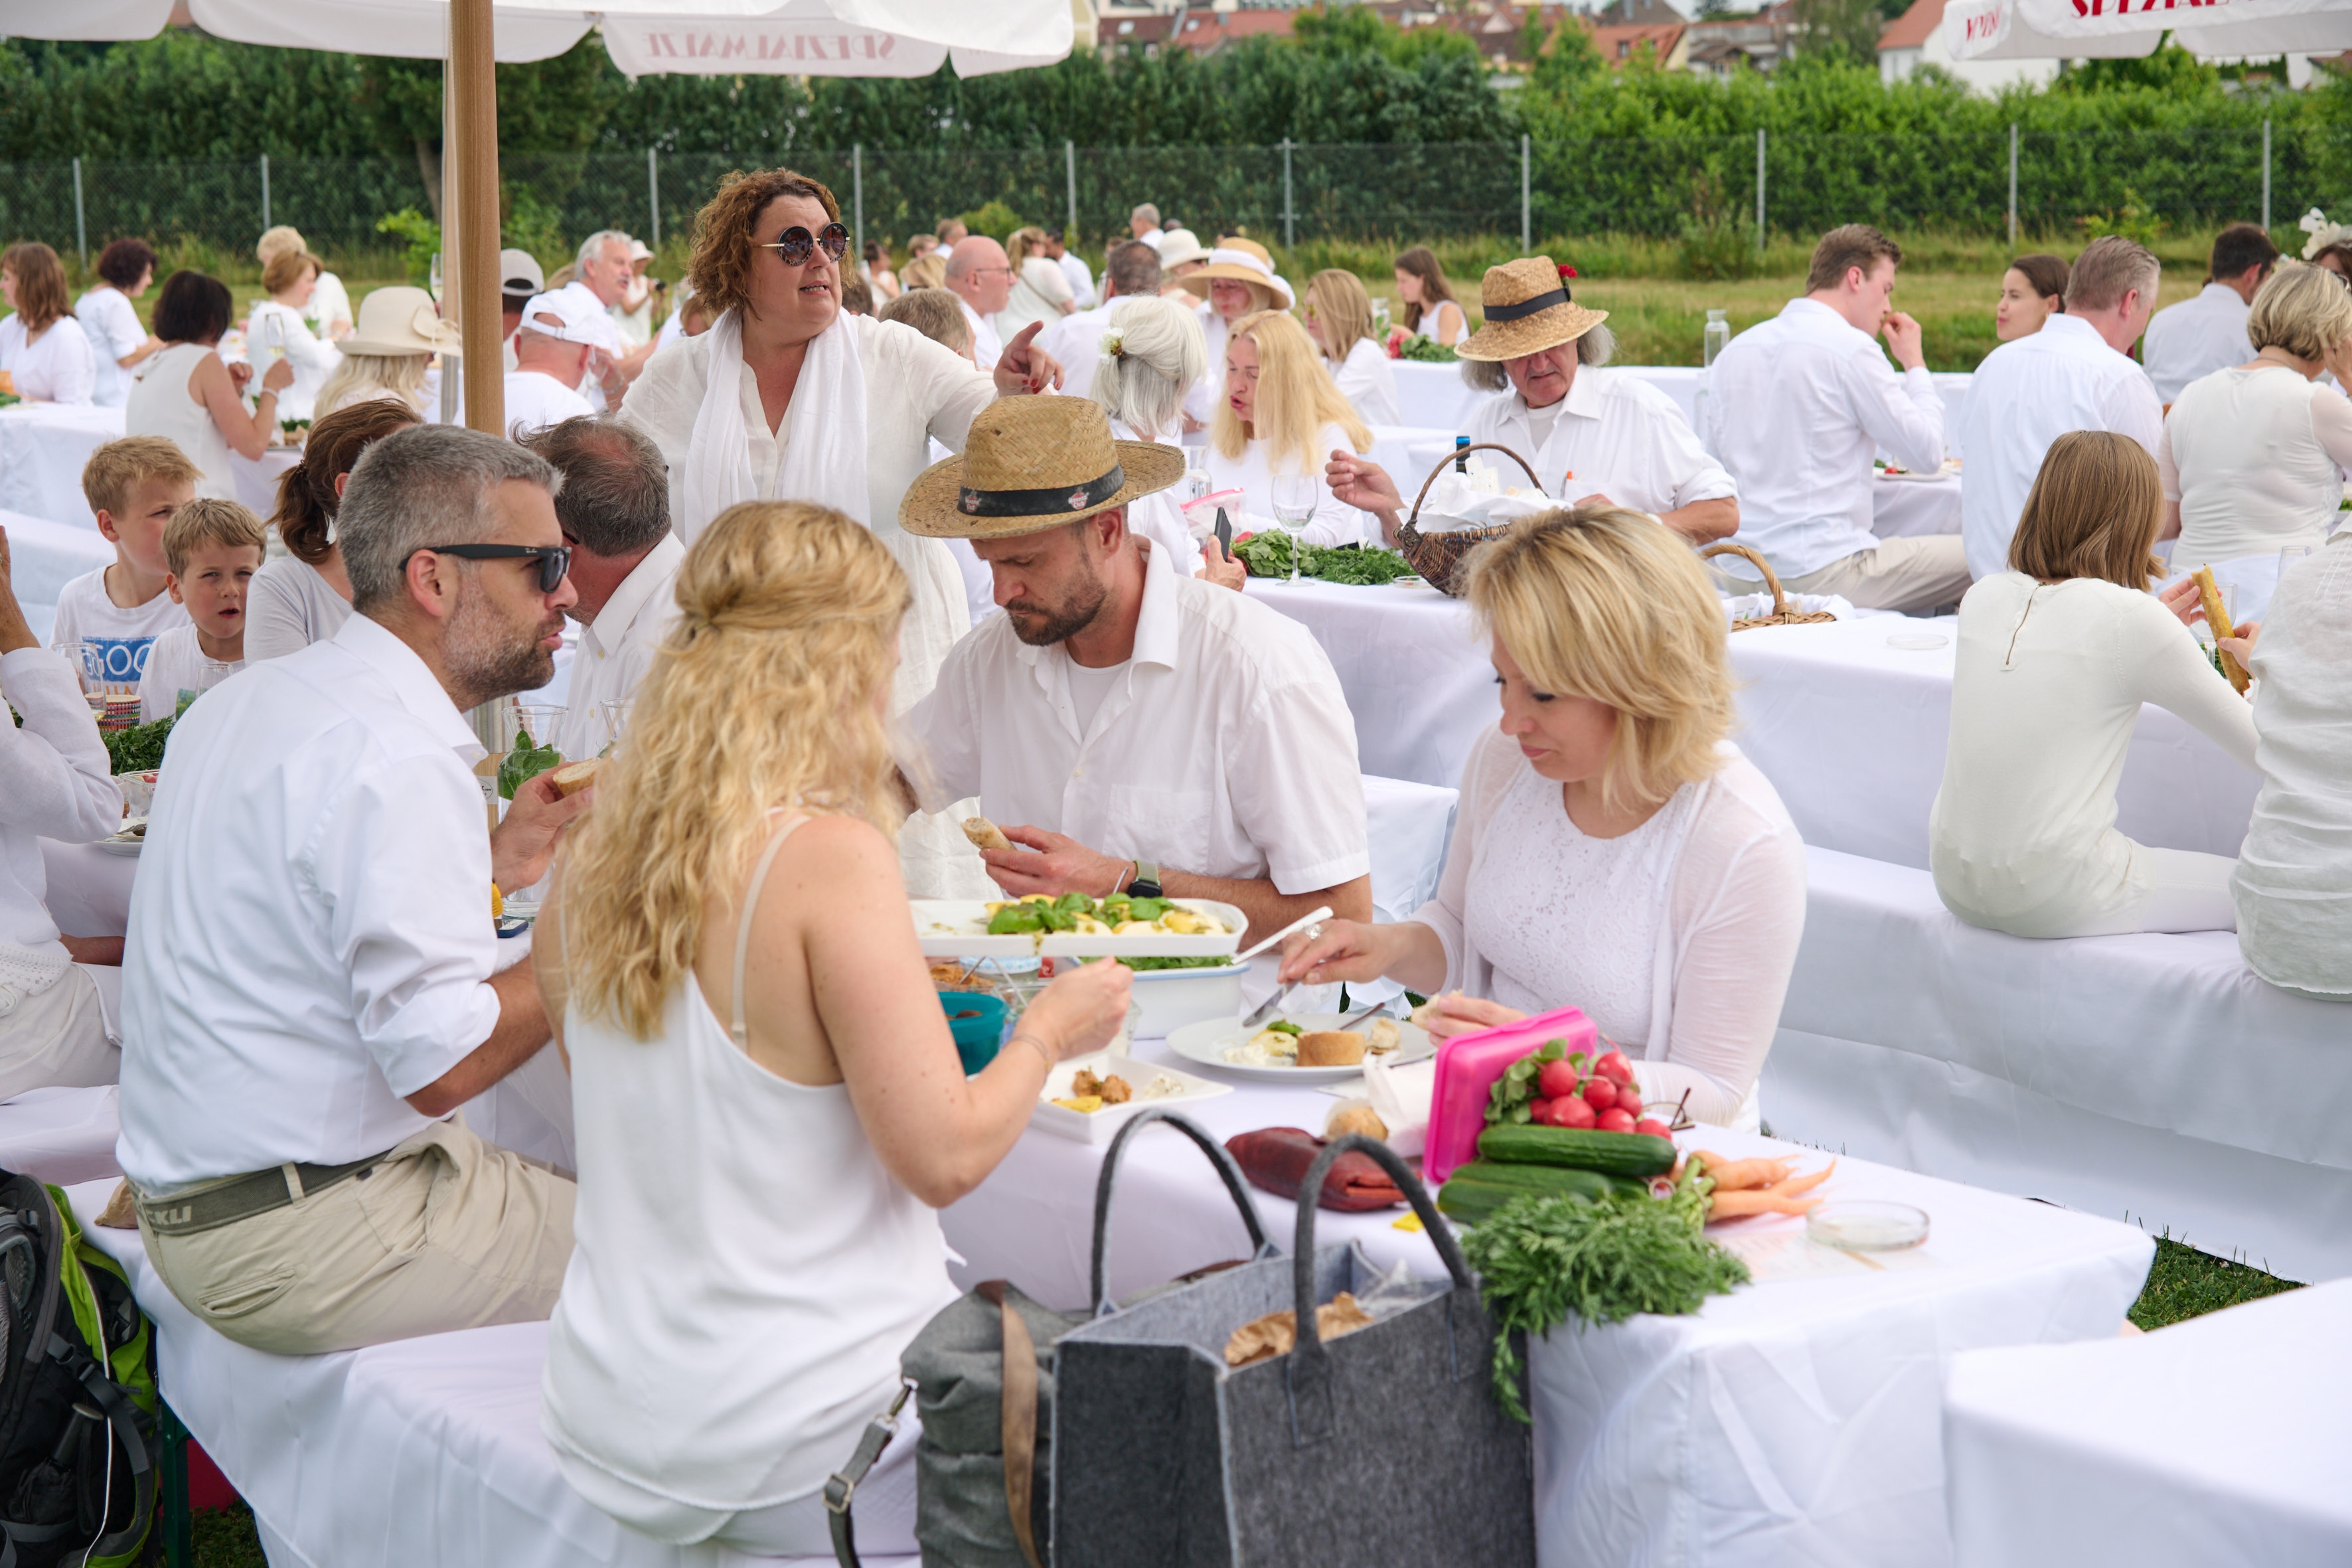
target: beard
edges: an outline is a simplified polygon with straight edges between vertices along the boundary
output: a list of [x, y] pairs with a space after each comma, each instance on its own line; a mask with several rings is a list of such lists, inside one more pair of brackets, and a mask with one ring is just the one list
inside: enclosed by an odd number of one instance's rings
[[1003, 606], [1020, 640], [1028, 645], [1041, 647], [1059, 643], [1091, 625], [1108, 598], [1108, 590], [1090, 561], [1081, 557], [1077, 575], [1059, 605], [1046, 605], [1034, 600], [1015, 599]]
[[449, 679], [470, 697], [459, 706], [469, 708], [498, 698], [542, 688], [553, 678], [553, 653], [540, 647], [541, 639], [562, 627], [560, 614], [526, 630], [501, 620], [484, 595], [470, 591], [461, 596], [450, 622], [444, 647]]

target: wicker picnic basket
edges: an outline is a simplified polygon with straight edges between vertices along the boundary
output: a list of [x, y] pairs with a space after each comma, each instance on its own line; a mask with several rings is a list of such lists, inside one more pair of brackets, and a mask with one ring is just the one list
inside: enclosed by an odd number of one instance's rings
[[1419, 512], [1430, 489], [1448, 465], [1474, 451], [1495, 449], [1517, 462], [1540, 491], [1540, 483], [1528, 461], [1511, 449], [1496, 443], [1479, 443], [1457, 447], [1447, 455], [1430, 471], [1415, 499], [1412, 513], [1398, 532], [1398, 547], [1407, 561], [1423, 579], [1451, 597], [1462, 595], [1455, 579], [1464, 561], [1478, 544], [1507, 532], [1508, 525], [1423, 534], [1416, 526]]
[[1733, 631], [1776, 626], [1811, 624], [1832, 621], [1836, 617], [1829, 612], [1805, 612], [1790, 605], [1773, 569], [1758, 552], [1735, 542], [1723, 542], [1698, 552], [1701, 560], [1727, 553], [1737, 553], [1755, 564], [1773, 597], [1774, 612], [1767, 616], [1734, 618], [1728, 628]]

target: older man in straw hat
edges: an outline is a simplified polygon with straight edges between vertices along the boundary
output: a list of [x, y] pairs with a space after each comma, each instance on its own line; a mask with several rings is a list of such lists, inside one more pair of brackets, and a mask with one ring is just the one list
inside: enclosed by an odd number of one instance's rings
[[[1570, 269], [1538, 256], [1487, 269], [1482, 284], [1483, 325], [1455, 351], [1471, 383], [1497, 390], [1471, 415], [1466, 432], [1474, 442], [1496, 442], [1528, 459], [1548, 494], [1568, 503], [1623, 506], [1652, 514], [1696, 544], [1731, 535], [1740, 524], [1738, 491], [1732, 477], [1706, 452], [1677, 405], [1650, 384], [1602, 369], [1614, 346], [1602, 312], [1573, 302]], [[1339, 500], [1376, 513], [1392, 539], [1402, 506], [1394, 480], [1369, 459], [1335, 450], [1326, 478]]]
[[910, 534], [968, 538], [992, 573], [1002, 615], [984, 621], [950, 651], [934, 690], [910, 711], [908, 726], [928, 749], [927, 809], [973, 795], [1017, 847], [982, 851], [990, 873], [1009, 893], [1161, 894], [1226, 900], [1247, 912], [1253, 932], [1267, 932], [1326, 903], [1347, 919], [1370, 918], [1370, 856], [1353, 721], [1329, 660], [1304, 628], [1262, 605], [1190, 575], [1148, 569], [1148, 542], [1129, 533], [1127, 504], [1175, 483], [1183, 469], [1181, 450], [1150, 442], [1113, 441], [1105, 411], [1092, 400], [1041, 397], [998, 400], [973, 419], [965, 453], [929, 468], [907, 492], [899, 521]]
[[[1816, 245], [1804, 296], [1789, 301], [1779, 315], [1739, 334], [1716, 360], [1707, 374], [1714, 448], [1740, 483], [1745, 515], [1742, 540], [1764, 556], [1790, 591], [1841, 595], [1861, 607], [1922, 613], [1958, 600], [1970, 580], [1958, 535], [1878, 539], [1873, 531], [1872, 457], [1881, 447], [1915, 471], [1938, 470], [1946, 447], [1945, 410], [1924, 363], [1920, 325], [1889, 304], [1901, 249], [1874, 227], [1851, 224], [1831, 231]], [[1743, 593], [1759, 585], [1747, 562], [1725, 556], [1713, 563], [1725, 586]], [[1882, 331], [1904, 373], [1891, 369], [1872, 334]]]

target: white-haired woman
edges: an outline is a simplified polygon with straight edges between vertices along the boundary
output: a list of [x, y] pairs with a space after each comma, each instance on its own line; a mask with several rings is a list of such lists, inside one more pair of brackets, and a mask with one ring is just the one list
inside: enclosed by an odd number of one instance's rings
[[[1195, 311], [1164, 298], [1144, 297], [1118, 303], [1100, 338], [1100, 359], [1090, 386], [1090, 395], [1108, 411], [1114, 438], [1179, 446], [1185, 396], [1206, 371], [1206, 350]], [[1173, 494], [1162, 490], [1129, 504], [1129, 528], [1152, 541], [1152, 558], [1183, 574], [1196, 574], [1202, 567], [1199, 548]]]
[[1711, 581], [1688, 547], [1644, 516], [1617, 508], [1582, 508], [1529, 517], [1472, 556], [1467, 599], [1491, 640], [1504, 718], [1466, 763], [1454, 839], [1435, 899], [1403, 923], [1370, 925], [1334, 920], [1315, 941], [1288, 943], [1279, 978], [1313, 984], [1391, 978], [1438, 999], [1431, 1030], [1441, 1037], [1483, 1028], [1562, 1005], [1579, 1006], [1633, 1064], [1644, 1101], [1686, 1101], [1694, 1119], [1753, 1131], [1760, 1121], [1756, 1089], [1795, 959], [1806, 903], [1802, 842], [1771, 784], [1727, 740], [1733, 714], [1725, 623]]
[[[541, 1424], [566, 1479], [594, 1506], [656, 1541], [807, 1558], [829, 1548], [824, 1487], [898, 1393], [900, 1353], [928, 1320], [956, 1299], [937, 1212], [975, 1188], [1019, 1139], [1055, 1063], [1108, 1042], [1125, 1019], [1129, 973], [1108, 960], [1056, 978], [1028, 1007], [995, 1059], [967, 1079], [908, 917], [895, 840], [900, 816], [884, 716], [910, 590], [889, 549], [843, 513], [803, 502], [734, 505], [711, 521], [682, 563], [676, 595], [682, 613], [645, 685], [632, 727], [557, 870], [533, 961], [571, 1069], [580, 1163], [574, 1247], [548, 1330]], [[903, 1432], [857, 1489], [856, 1533], [869, 1552], [913, 1552], [915, 1434]]]

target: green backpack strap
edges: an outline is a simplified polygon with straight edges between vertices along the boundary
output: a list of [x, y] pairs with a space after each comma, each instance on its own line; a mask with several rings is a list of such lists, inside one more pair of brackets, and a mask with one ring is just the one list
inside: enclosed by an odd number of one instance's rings
[[[153, 1368], [152, 1326], [137, 1305], [121, 1265], [88, 1240], [62, 1189], [51, 1184], [46, 1186], [58, 1215], [64, 1245], [60, 1256], [71, 1265], [58, 1269], [60, 1289], [68, 1303], [77, 1334], [70, 1340], [60, 1331], [52, 1332], [50, 1356], [78, 1373], [84, 1387], [121, 1445], [131, 1473], [134, 1489], [131, 1523], [114, 1537], [94, 1543], [84, 1568], [131, 1568], [142, 1553], [155, 1511], [160, 1446], [152, 1433], [158, 1401]], [[102, 1272], [115, 1286], [135, 1321], [121, 1344], [110, 1348], [91, 1270]]]

